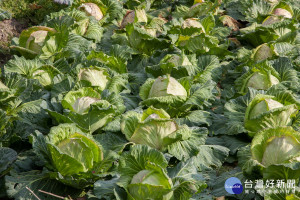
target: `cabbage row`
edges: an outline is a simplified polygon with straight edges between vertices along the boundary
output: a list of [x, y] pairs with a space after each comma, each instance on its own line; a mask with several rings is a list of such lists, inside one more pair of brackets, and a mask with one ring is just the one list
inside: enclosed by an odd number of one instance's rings
[[[194, 0], [54, 0], [58, 3], [70, 5], [65, 9], [48, 15], [42, 24], [24, 30], [18, 38], [14, 38], [10, 47], [14, 57], [8, 61], [1, 71], [0, 92], [0, 198], [9, 198], [17, 200], [71, 198], [119, 200], [185, 200], [213, 199], [217, 197], [246, 200], [255, 199], [300, 199], [299, 181], [300, 173], [300, 81], [300, 5], [298, 1], [278, 0]], [[230, 194], [224, 190], [225, 179], [237, 176], [242, 182], [260, 180], [294, 180], [296, 191], [285, 189], [269, 194], [263, 189], [252, 188], [250, 193]]]

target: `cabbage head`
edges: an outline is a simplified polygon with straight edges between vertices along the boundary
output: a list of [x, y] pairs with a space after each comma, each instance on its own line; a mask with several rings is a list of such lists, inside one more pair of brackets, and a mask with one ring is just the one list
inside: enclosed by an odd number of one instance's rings
[[205, 104], [207, 105], [211, 103], [215, 94], [213, 91], [216, 87], [216, 83], [211, 80], [205, 80], [204, 83], [198, 83], [190, 77], [185, 77], [178, 79], [174, 78], [168, 74], [167, 75], [161, 76], [155, 79], [149, 78], [140, 88], [139, 95], [143, 101], [139, 104], [146, 107], [154, 106], [152, 107], [159, 109], [163, 109], [173, 118], [183, 117], [189, 114], [192, 109], [199, 109]]
[[83, 88], [77, 91], [71, 91], [68, 93], [67, 93], [62, 102], [63, 107], [66, 109], [68, 109], [73, 112], [80, 114], [84, 114], [88, 113], [89, 110], [91, 105], [93, 104], [101, 101], [101, 98], [100, 93], [99, 93], [94, 90], [90, 88]]
[[[238, 89], [239, 93], [244, 94], [248, 93], [247, 92], [249, 87], [253, 88], [257, 90], [267, 90], [273, 86], [279, 84], [281, 81], [280, 74], [269, 64], [267, 60], [266, 60], [259, 63], [255, 64], [245, 73], [235, 81], [236, 88]], [[259, 57], [255, 56], [253, 57], [258, 60], [263, 60], [269, 57], [271, 55], [268, 53], [263, 55], [261, 54], [263, 53], [258, 51], [264, 50], [268, 51], [265, 47], [261, 46], [260, 45], [260, 49], [257, 49], [257, 51], [255, 55], [259, 53], [260, 55]]]
[[185, 20], [184, 21], [182, 25], [182, 27], [183, 29], [188, 28], [202, 28], [200, 29], [205, 30], [201, 23], [195, 18], [189, 18]]
[[166, 110], [170, 110], [174, 107], [179, 107], [187, 100], [188, 96], [188, 92], [189, 88], [185, 87], [179, 82], [175, 79], [169, 75], [163, 75], [165, 76], [160, 76], [156, 79], [149, 79], [141, 86], [140, 91], [140, 97], [141, 97], [143, 101], [141, 103], [142, 105], [151, 106], [151, 105], [157, 108], [162, 108]]
[[285, 9], [281, 8], [276, 8], [275, 10], [274, 8], [273, 14], [278, 16], [282, 16], [286, 18], [292, 18], [292, 13]]
[[263, 44], [259, 46], [255, 49], [253, 54], [252, 55], [253, 60], [256, 61], [262, 61], [272, 57], [274, 53], [272, 49], [270, 48], [268, 44]]
[[89, 134], [85, 133], [74, 124], [61, 124], [58, 126], [52, 127], [48, 135], [44, 136], [40, 133], [32, 137], [33, 145], [34, 149], [38, 152], [42, 151], [41, 155], [47, 162], [46, 166], [53, 174], [59, 180], [64, 183], [73, 187], [80, 188], [86, 187], [94, 181], [100, 178], [95, 175], [102, 173], [108, 169], [101, 166], [104, 159], [104, 155], [102, 146]]
[[161, 65], [165, 63], [168, 63], [174, 65], [174, 67], [177, 66], [185, 66], [192, 65], [192, 63], [191, 63], [186, 55], [182, 55], [181, 57], [181, 55], [173, 54], [169, 54], [165, 56], [160, 62]]
[[85, 12], [87, 16], [92, 16], [97, 20], [99, 21], [100, 20], [103, 18], [103, 14], [101, 10], [98, 6], [97, 4], [93, 3], [84, 3], [79, 7], [78, 8], [79, 10]]
[[29, 58], [31, 59], [40, 54], [41, 51], [44, 45], [47, 40], [47, 36], [56, 33], [55, 29], [43, 26], [34, 26], [22, 31], [19, 38], [19, 46], [11, 46], [11, 48], [15, 49], [21, 53], [24, 57]]
[[246, 110], [245, 117], [245, 128], [250, 131], [250, 135], [252, 135], [256, 132], [266, 127], [270, 127], [287, 126], [292, 125], [293, 120], [298, 112], [298, 108], [296, 104], [285, 103], [285, 102], [273, 96], [261, 94], [258, 94], [249, 104]]
[[113, 118], [121, 114], [125, 111], [125, 106], [122, 97], [118, 94], [112, 93], [106, 90], [102, 91], [97, 91], [92, 88], [88, 87], [84, 87], [76, 91], [71, 91], [66, 94], [62, 101], [62, 106], [64, 109], [63, 114], [59, 113], [55, 111], [48, 110], [48, 112], [55, 120], [59, 122], [70, 123], [76, 123], [80, 127], [88, 132], [92, 133], [99, 129], [103, 128], [109, 123], [113, 120]]
[[66, 125], [61, 125], [57, 127], [53, 127], [47, 137], [47, 148], [51, 155], [52, 161], [53, 166], [64, 176], [69, 175], [75, 175], [79, 173], [85, 173], [90, 172], [96, 168], [98, 162], [99, 164], [103, 159], [103, 153], [101, 149], [102, 147], [89, 135], [85, 134], [79, 129], [74, 126]]
[[94, 67], [90, 67], [88, 68], [81, 68], [79, 73], [78, 76], [79, 81], [87, 81], [91, 83], [91, 86], [94, 86], [99, 87], [100, 90], [104, 90], [106, 87], [110, 79], [109, 74], [108, 74], [106, 69], [102, 68]]
[[104, 0], [106, 1], [100, 0], [82, 0], [78, 1], [74, 1], [74, 2], [71, 7], [76, 9], [82, 12], [87, 16], [91, 16], [97, 20], [100, 24], [107, 23], [117, 18], [121, 18], [122, 12], [122, 8], [119, 1], [115, 0], [108, 0], [110, 1]]
[[35, 71], [34, 71], [32, 75], [34, 79], [37, 79], [40, 83], [41, 84], [47, 89], [51, 89], [52, 85], [54, 81], [54, 77], [59, 74], [62, 73], [53, 66], [51, 65], [43, 65]]
[[[207, 186], [202, 180], [195, 181], [192, 177], [195, 175], [196, 169], [192, 162], [186, 163], [183, 169], [181, 164], [180, 166], [174, 168], [172, 174], [170, 167], [167, 172], [168, 162], [162, 153], [145, 145], [135, 145], [131, 147], [130, 151], [121, 156], [119, 170], [121, 176], [117, 184], [126, 190], [127, 194], [127, 200], [143, 200], [148, 199], [163, 200], [186, 199], [190, 199], [192, 195], [198, 192]], [[189, 170], [189, 175], [179, 176], [177, 178], [177, 174], [180, 174], [180, 170]]]
[[268, 26], [284, 20], [286, 18], [291, 19], [293, 16], [293, 9], [289, 4], [284, 2], [281, 2], [274, 6], [271, 13], [270, 12], [271, 16], [268, 16], [262, 23], [263, 26]]
[[[154, 197], [161, 199], [167, 199], [165, 200], [171, 199], [172, 195], [171, 189], [172, 187], [172, 182], [170, 178], [163, 171], [159, 170], [142, 170], [133, 176], [133, 177], [128, 188], [128, 196], [133, 199], [136, 200], [141, 200], [146, 198], [150, 196], [153, 198]], [[157, 191], [154, 192], [154, 190], [158, 190], [159, 188], [159, 192]], [[143, 190], [143, 193], [139, 192]]]
[[166, 77], [158, 77], [154, 82], [149, 92], [149, 93], [148, 97], [151, 98], [155, 97], [172, 96], [178, 96], [187, 97], [187, 92], [185, 88], [175, 79], [172, 77], [168, 76]]
[[135, 9], [137, 10], [133, 10], [127, 11], [127, 12], [122, 21], [120, 27], [121, 29], [125, 28], [128, 24], [133, 24], [131, 23], [137, 22], [142, 23], [140, 22], [147, 23], [147, 17], [146, 13], [144, 9]]
[[181, 140], [187, 139], [191, 136], [191, 132], [186, 125], [180, 126], [172, 119], [170, 117], [163, 109], [157, 109], [150, 107], [142, 113], [131, 111], [125, 114], [121, 122], [121, 130], [128, 140], [137, 144], [142, 144], [147, 145], [158, 150], [163, 151], [167, 149], [169, 145]]
[[285, 127], [280, 127], [265, 129], [255, 135], [250, 146], [245, 147], [239, 152], [238, 156], [242, 159], [243, 169], [246, 173], [253, 174], [254, 170], [260, 172], [263, 176], [264, 179], [298, 179], [300, 176], [300, 133], [296, 131], [290, 126], [283, 126]]
[[249, 79], [247, 85], [247, 87], [251, 87], [258, 90], [266, 90], [272, 86], [273, 85], [275, 85], [279, 83], [279, 81], [276, 77], [271, 74], [264, 74], [259, 72], [255, 72]]
[[[136, 145], [132, 147], [130, 152], [121, 157], [120, 164], [120, 172], [121, 176], [119, 185], [123, 187], [127, 192], [127, 199], [134, 200], [143, 200], [151, 197], [151, 199], [159, 199], [170, 200], [173, 194], [172, 190], [173, 184], [171, 179], [168, 175], [166, 170], [167, 162], [162, 153], [145, 145]], [[137, 167], [132, 168], [130, 167], [133, 163]]]

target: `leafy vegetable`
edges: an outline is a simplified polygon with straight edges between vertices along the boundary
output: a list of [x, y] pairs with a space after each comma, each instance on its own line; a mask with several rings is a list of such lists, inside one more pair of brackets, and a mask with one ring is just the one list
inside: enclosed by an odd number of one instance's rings
[[145, 144], [151, 147], [159, 150], [163, 150], [167, 149], [168, 145], [180, 140], [184, 139], [188, 139], [192, 134], [188, 127], [182, 126], [181, 128], [174, 120], [170, 119], [170, 116], [163, 110], [149, 107], [142, 115], [133, 111], [127, 113], [123, 117], [121, 125], [121, 129], [124, 134], [129, 141], [139, 144]]
[[[201, 189], [206, 188], [202, 181], [194, 181], [188, 178], [180, 177], [180, 174], [174, 174], [175, 176], [171, 179], [168, 175], [166, 170], [167, 162], [162, 154], [159, 152], [146, 146], [137, 145], [132, 148], [130, 152], [124, 155], [121, 159], [121, 169], [120, 167], [121, 176], [118, 184], [126, 190], [129, 199], [143, 199], [150, 195], [154, 195], [157, 199], [164, 199], [181, 198], [186, 199], [190, 197], [194, 193]], [[133, 169], [129, 166], [135, 163], [137, 162], [139, 167]], [[177, 191], [182, 191], [181, 193]]]
[[22, 55], [28, 58], [32, 58], [39, 54], [41, 52], [42, 48], [46, 41], [49, 37], [47, 39], [48, 34], [53, 34], [57, 31], [56, 30], [48, 27], [40, 26], [36, 26], [38, 27], [32, 27], [26, 30], [22, 31], [19, 41], [20, 46], [12, 46], [12, 48], [16, 48], [17, 50], [21, 52]]
[[[249, 104], [246, 110], [245, 117], [245, 128], [253, 132], [255, 132], [262, 129], [262, 127], [272, 127], [288, 125], [292, 125], [292, 120], [296, 115], [298, 111], [298, 108], [296, 104], [289, 104], [285, 101], [286, 105], [284, 105], [278, 101], [276, 101], [277, 99], [271, 96], [263, 95], [258, 94]], [[257, 126], [258, 122], [261, 125]]]
[[[30, 200], [35, 199], [60, 199], [153, 200], [176, 200], [223, 199], [251, 200], [255, 199], [284, 200], [299, 199], [300, 161], [299, 155], [300, 107], [300, 31], [300, 2], [291, 0], [160, 0], [55, 0], [51, 3], [46, 0], [21, 0], [17, 6], [26, 7], [36, 13], [43, 12], [44, 19], [31, 20], [36, 14], [29, 16], [30, 20], [43, 22], [23, 30], [19, 37], [12, 39], [10, 53], [17, 55], [0, 58], [1, 67], [0, 78], [0, 199]], [[242, 194], [229, 194], [224, 188], [225, 181], [231, 177], [239, 178], [244, 188]], [[0, 46], [6, 43], [5, 37], [10, 37], [10, 25], [14, 25], [15, 19], [1, 21]], [[6, 5], [0, 12], [0, 20], [11, 18], [7, 10], [14, 14], [15, 6], [10, 9], [6, 7], [11, 4], [6, 0], [0, 4]], [[258, 185], [247, 191], [246, 181]], [[274, 180], [274, 188], [267, 187], [267, 180]], [[262, 180], [266, 185], [258, 187]]]
[[250, 149], [246, 148], [240, 152], [239, 156], [243, 156], [248, 152], [246, 151], [251, 151], [251, 156], [250, 160], [246, 161], [246, 157], [243, 158], [244, 162], [241, 163], [244, 165], [243, 169], [249, 173], [251, 169], [255, 169], [255, 167], [259, 169], [263, 175], [265, 179], [281, 179], [297, 178], [300, 176], [299, 171], [299, 132], [295, 131], [290, 127], [280, 127], [276, 128], [272, 128], [264, 130], [256, 134], [252, 141]]
[[42, 133], [36, 133], [32, 138], [33, 147], [37, 153], [39, 153], [42, 158], [46, 163], [47, 168], [54, 171], [51, 175], [65, 184], [78, 188], [84, 187], [94, 183], [92, 181], [99, 179], [98, 174], [104, 173], [109, 169], [110, 165], [106, 163], [108, 161], [104, 157], [104, 150], [100, 144], [91, 136], [83, 132], [73, 124], [62, 124], [58, 126], [51, 128], [50, 133], [45, 137], [40, 134]]
[[86, 87], [80, 89], [77, 91], [72, 91], [68, 92], [62, 101], [63, 108], [68, 109], [63, 114], [63, 115], [55, 111], [48, 110], [48, 113], [58, 122], [69, 123], [73, 122], [77, 124], [83, 129], [91, 133], [92, 133], [99, 129], [104, 127], [108, 123], [116, 116], [117, 116], [125, 111], [122, 98], [118, 95], [114, 93], [110, 93], [107, 91], [102, 92], [101, 94], [91, 88]]

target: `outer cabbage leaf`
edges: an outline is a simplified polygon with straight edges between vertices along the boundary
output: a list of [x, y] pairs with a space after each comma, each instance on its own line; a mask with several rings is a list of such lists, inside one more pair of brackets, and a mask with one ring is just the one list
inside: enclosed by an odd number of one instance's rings
[[198, 172], [196, 167], [195, 164], [194, 160], [191, 159], [186, 162], [182, 162], [178, 163], [175, 167], [171, 168], [168, 169], [168, 173], [170, 177], [171, 177], [174, 184], [174, 198], [177, 199], [190, 199], [192, 195], [198, 193], [202, 192], [202, 190], [206, 188], [206, 184], [203, 175]]
[[0, 158], [1, 156], [0, 163], [0, 174], [1, 174], [6, 171], [11, 164], [17, 159], [17, 152], [10, 148], [4, 147], [0, 147]]
[[188, 56], [184, 54], [179, 55], [175, 54], [168, 54], [162, 58], [159, 63], [160, 64], [148, 66], [146, 68], [146, 72], [156, 77], [168, 74], [175, 78], [182, 78], [182, 77], [194, 75], [197, 69], [194, 56]]
[[128, 24], [126, 27], [126, 32], [130, 46], [131, 47], [137, 51], [149, 55], [151, 55], [155, 50], [167, 48], [171, 45], [164, 39], [163, 39], [155, 37], [149, 33], [144, 29], [139, 27], [132, 24]]
[[7, 188], [7, 193], [10, 198], [21, 200], [21, 199], [26, 200], [30, 200], [34, 197], [30, 191], [31, 190], [40, 198], [53, 200], [58, 198], [52, 197], [46, 194], [39, 192], [40, 188], [41, 190], [61, 196], [65, 196], [70, 195], [74, 198], [81, 193], [76, 189], [67, 186], [56, 180], [52, 179], [50, 173], [47, 171], [32, 170], [27, 172], [13, 172], [8, 176], [5, 177], [5, 185]]
[[126, 73], [127, 73], [127, 61], [131, 59], [131, 55], [134, 53], [133, 49], [128, 46], [114, 45], [111, 47], [110, 45], [110, 53], [108, 54], [102, 51], [97, 52], [95, 51], [91, 51], [91, 52], [87, 57], [88, 60], [95, 60], [106, 65], [109, 69], [121, 74]]
[[11, 19], [12, 15], [10, 12], [1, 8], [0, 10], [1, 14], [0, 17], [0, 21], [2, 21], [6, 19]]
[[241, 34], [238, 38], [244, 41], [246, 40], [250, 42], [253, 46], [258, 46], [264, 43], [267, 43], [273, 41], [294, 43], [296, 38], [297, 33], [296, 29], [297, 29], [291, 21], [287, 20], [280, 22], [266, 26], [261, 25], [256, 23], [254, 23], [250, 26], [242, 29], [240, 29]]
[[255, 49], [254, 50], [251, 56], [252, 57], [254, 61], [261, 61], [272, 57], [274, 53], [274, 50], [267, 44], [263, 44], [259, 46]]
[[174, 17], [180, 18], [181, 17], [185, 19], [185, 18], [196, 17], [200, 17], [207, 14], [210, 11], [214, 9], [217, 5], [209, 1], [210, 2], [202, 1], [204, 2], [194, 4], [192, 7], [188, 7], [183, 5], [177, 6], [174, 15], [173, 13]]

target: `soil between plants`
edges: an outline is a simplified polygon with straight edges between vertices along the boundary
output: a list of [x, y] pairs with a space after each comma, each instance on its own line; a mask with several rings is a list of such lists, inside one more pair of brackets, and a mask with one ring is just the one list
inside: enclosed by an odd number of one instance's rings
[[18, 37], [22, 31], [28, 27], [28, 20], [24, 19], [17, 19], [19, 20], [13, 19], [8, 19], [10, 20], [6, 20], [0, 21], [0, 66], [2, 67], [11, 57], [9, 47], [11, 43], [12, 38], [14, 37]]

